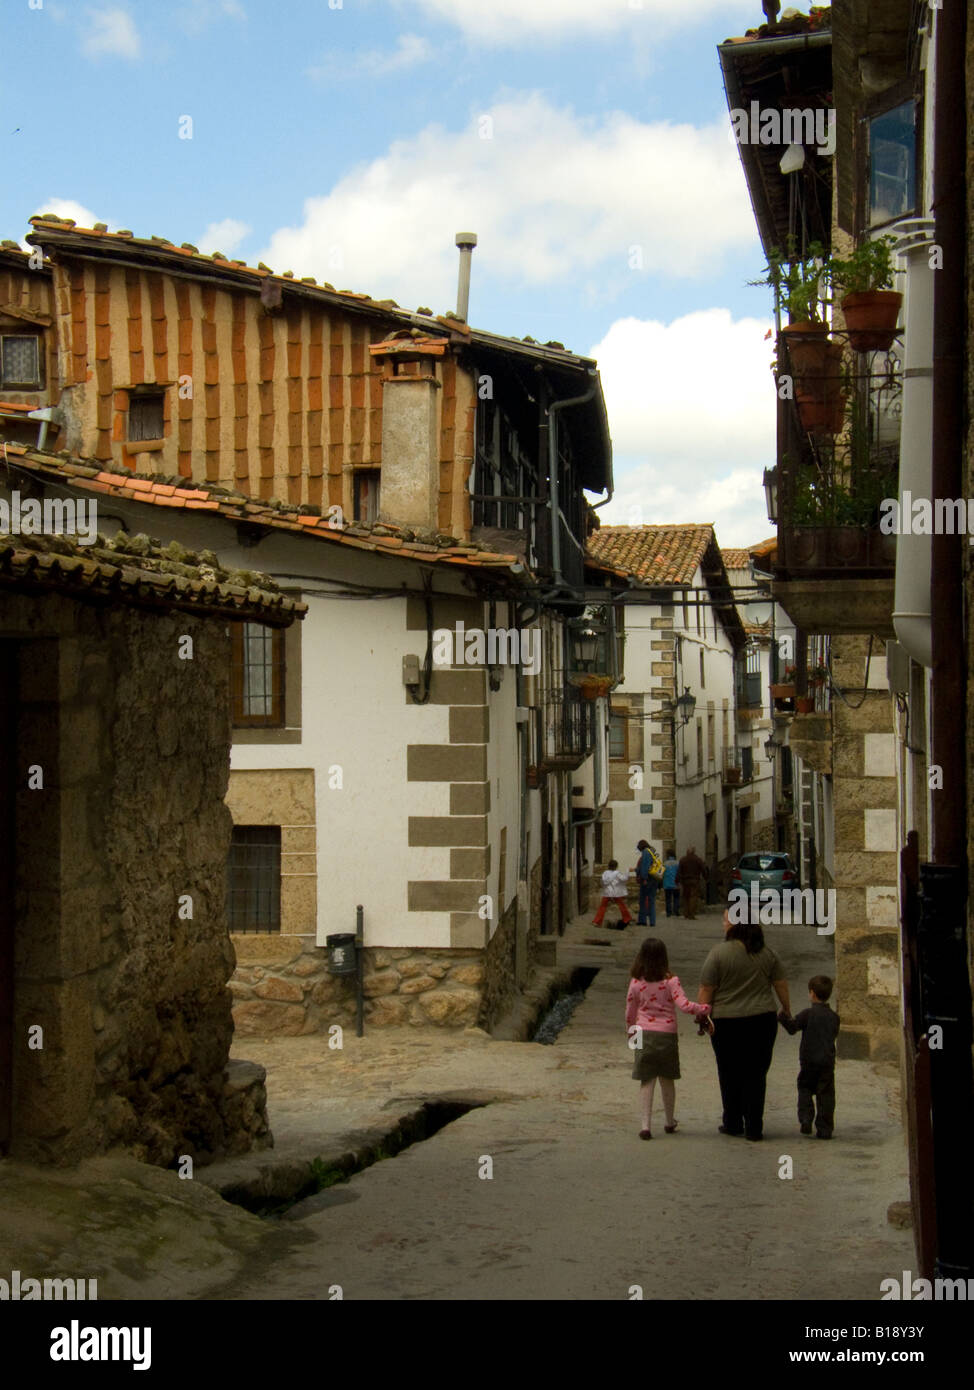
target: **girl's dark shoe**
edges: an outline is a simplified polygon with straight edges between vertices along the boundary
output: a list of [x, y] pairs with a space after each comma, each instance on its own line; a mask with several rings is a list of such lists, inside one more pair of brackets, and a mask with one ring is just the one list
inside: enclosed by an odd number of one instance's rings
[[718, 1132], [734, 1137], [741, 1137], [744, 1131], [738, 1130], [733, 1130], [728, 1128], [721, 1124], [718, 1128]]
[[664, 1125], [664, 1132], [668, 1134], [675, 1133], [678, 1127], [678, 1122], [674, 1122], [673, 1124], [669, 1125]]
[[647, 1129], [644, 1129], [639, 1132], [640, 1139], [645, 1140], [651, 1140], [652, 1136], [651, 1131]]
[[747, 1141], [754, 1142], [758, 1142], [763, 1141], [763, 1134], [744, 1134]]

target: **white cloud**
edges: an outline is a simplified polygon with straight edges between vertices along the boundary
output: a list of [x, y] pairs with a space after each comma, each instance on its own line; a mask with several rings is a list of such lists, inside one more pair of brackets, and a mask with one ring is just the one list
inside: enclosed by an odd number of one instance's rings
[[317, 80], [328, 80], [347, 79], [365, 75], [377, 77], [409, 69], [431, 60], [435, 52], [429, 39], [413, 34], [401, 34], [395, 47], [392, 51], [368, 50], [358, 53], [350, 53], [345, 51], [329, 53], [323, 62], [308, 69], [308, 75]]
[[[436, 125], [392, 144], [385, 154], [348, 172], [327, 194], [306, 199], [302, 224], [278, 229], [260, 255], [267, 263], [411, 305], [428, 304], [441, 310], [455, 301], [456, 267], [455, 231], [469, 228], [480, 235], [473, 271], [473, 318], [477, 320], [477, 284], [487, 274], [516, 286], [542, 286], [564, 281], [574, 295], [609, 297], [631, 287], [633, 274], [658, 272], [680, 279], [712, 274], [724, 251], [753, 245], [753, 221], [740, 168], [728, 147], [726, 121], [705, 128], [661, 122], [644, 123], [617, 112], [586, 120], [534, 93], [499, 101], [457, 133]], [[636, 248], [643, 271], [629, 269]]]
[[689, 314], [668, 324], [631, 318], [616, 321], [590, 354], [598, 359], [613, 442], [616, 489], [613, 502], [598, 513], [605, 524], [652, 524], [713, 521], [721, 546], [751, 544], [770, 533], [762, 484], [763, 469], [773, 463], [775, 451], [775, 395], [770, 366], [774, 348], [765, 335], [771, 323], [749, 318], [734, 320], [727, 309], [715, 308]]
[[227, 18], [244, 22], [248, 19], [246, 12], [238, 0], [192, 0], [191, 4], [181, 6], [173, 11], [173, 19], [178, 26], [191, 36], [197, 36], [211, 25]]
[[[503, 46], [515, 45], [527, 36], [553, 39], [608, 36], [627, 30], [650, 35], [725, 14], [741, 28], [741, 0], [418, 0], [419, 6], [429, 16], [455, 25], [470, 38]], [[407, 0], [395, 0], [398, 8], [407, 8]], [[415, 12], [416, 0], [408, 0], [408, 9]]]
[[202, 253], [209, 255], [216, 249], [227, 255], [235, 251], [251, 229], [249, 225], [237, 219], [227, 218], [209, 224], [200, 238], [199, 246]]
[[97, 57], [107, 54], [135, 60], [141, 55], [141, 42], [133, 20], [125, 9], [116, 8], [89, 9], [87, 13], [87, 24], [90, 30], [82, 41], [82, 50], [88, 57]]

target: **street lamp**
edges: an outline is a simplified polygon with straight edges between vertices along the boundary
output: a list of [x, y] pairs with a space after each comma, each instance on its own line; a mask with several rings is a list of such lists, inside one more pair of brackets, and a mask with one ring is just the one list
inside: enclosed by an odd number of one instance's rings
[[770, 469], [765, 469], [763, 475], [763, 482], [766, 499], [767, 514], [770, 522], [777, 525], [778, 517], [778, 511], [777, 484], [778, 470], [776, 466]]
[[772, 736], [765, 741], [764, 746], [766, 756], [769, 761], [773, 761], [778, 750], [778, 745]]
[[684, 727], [692, 719], [696, 704], [696, 697], [690, 692], [689, 687], [685, 687], [684, 694], [674, 701], [674, 713], [681, 713], [683, 717], [681, 723], [676, 727]]

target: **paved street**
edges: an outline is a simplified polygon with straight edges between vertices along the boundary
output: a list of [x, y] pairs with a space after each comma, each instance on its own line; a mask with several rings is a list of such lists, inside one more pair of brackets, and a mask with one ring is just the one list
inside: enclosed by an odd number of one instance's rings
[[[772, 1065], [765, 1142], [759, 1146], [718, 1135], [721, 1114], [710, 1041], [699, 1038], [690, 1018], [680, 1018], [683, 1078], [676, 1089], [680, 1132], [663, 1135], [661, 1114], [649, 1144], [638, 1139], [638, 1086], [629, 1076], [630, 1060], [621, 1016], [632, 954], [644, 930], [632, 925], [625, 933], [594, 930], [580, 918], [559, 947], [559, 964], [602, 964], [584, 1002], [553, 1047], [462, 1038], [439, 1058], [429, 1044], [411, 1065], [409, 1038], [349, 1040], [343, 1054], [322, 1055], [320, 1039], [275, 1042], [265, 1049], [248, 1040], [247, 1053], [269, 1064], [269, 1085], [287, 1076], [287, 1121], [278, 1130], [286, 1144], [307, 1126], [336, 1079], [357, 1093], [353, 1113], [364, 1123], [384, 1092], [398, 1097], [498, 1090], [512, 1095], [456, 1120], [433, 1138], [366, 1170], [324, 1198], [312, 1199], [309, 1216], [283, 1224], [274, 1238], [291, 1247], [251, 1279], [245, 1276], [226, 1291], [236, 1297], [319, 1298], [327, 1286], [341, 1284], [345, 1298], [625, 1299], [635, 1284], [646, 1298], [877, 1298], [880, 1278], [913, 1263], [911, 1233], [894, 1230], [886, 1221], [887, 1205], [908, 1195], [904, 1149], [900, 1137], [892, 1069], [844, 1061], [838, 1069], [837, 1137], [831, 1144], [799, 1136], [794, 1097], [798, 1042], [781, 1032]], [[659, 923], [672, 963], [692, 998], [709, 945], [719, 938], [720, 919], [715, 908], [693, 923]], [[804, 981], [831, 966], [831, 944], [805, 927], [779, 928], [768, 936], [788, 966], [794, 1010], [805, 1004]], [[778, 1177], [782, 1155], [791, 1155], [795, 1177]], [[611, 949], [583, 945], [584, 936], [613, 940]], [[272, 1123], [285, 1120], [283, 1097], [272, 1105]], [[484, 1157], [491, 1158], [494, 1176], [478, 1177]], [[294, 1226], [314, 1240], [294, 1247]]]
[[[338, 1284], [345, 1299], [626, 1299], [637, 1285], [646, 1299], [877, 1299], [880, 1279], [914, 1265], [911, 1235], [886, 1223], [887, 1205], [909, 1196], [893, 1067], [839, 1062], [836, 1140], [830, 1143], [800, 1137], [794, 1115], [798, 1041], [780, 1032], [770, 1079], [765, 1144], [754, 1145], [717, 1134], [720, 1106], [711, 1047], [681, 1015], [682, 1080], [677, 1085], [678, 1134], [665, 1136], [659, 1114], [651, 1143], [638, 1140], [638, 1084], [632, 1080], [622, 1012], [630, 963], [643, 930], [599, 931], [580, 918], [559, 944], [559, 967], [598, 965], [600, 974], [554, 1046], [491, 1040], [481, 1031], [376, 1030], [331, 1052], [324, 1036], [240, 1041], [237, 1054], [266, 1063], [275, 1149], [197, 1173], [193, 1183], [125, 1159], [104, 1158], [65, 1173], [5, 1165], [0, 1261], [37, 1275], [52, 1272], [99, 1277], [99, 1297], [322, 1299]], [[383, 1135], [427, 1097], [492, 1099], [423, 1141], [294, 1207], [286, 1220], [266, 1221], [220, 1200], [209, 1186], [339, 1156]], [[693, 998], [703, 957], [720, 934], [720, 915], [712, 908], [695, 923], [659, 923], [674, 968]], [[809, 973], [830, 968], [830, 943], [806, 927], [768, 932], [788, 968], [796, 1011]], [[793, 1157], [793, 1179], [778, 1177], [783, 1154]], [[585, 936], [613, 943], [608, 948], [584, 945]]]

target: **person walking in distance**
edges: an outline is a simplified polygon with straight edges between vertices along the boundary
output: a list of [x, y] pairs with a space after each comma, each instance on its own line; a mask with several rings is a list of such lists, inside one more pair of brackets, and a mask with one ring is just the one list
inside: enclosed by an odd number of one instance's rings
[[678, 868], [683, 902], [683, 912], [685, 919], [695, 920], [701, 881], [707, 877], [708, 870], [704, 862], [697, 855], [694, 846], [690, 846], [687, 852], [679, 862]]
[[679, 876], [679, 862], [676, 857], [674, 849], [670, 848], [667, 852], [663, 865], [664, 872], [662, 883], [664, 893], [666, 914], [667, 918], [679, 915], [679, 901], [680, 897]]
[[652, 847], [645, 839], [641, 839], [636, 846], [641, 855], [633, 871], [638, 880], [639, 904], [638, 925], [656, 926], [656, 893], [663, 874], [662, 863]]
[[[602, 900], [593, 921], [594, 926], [601, 926], [607, 908], [612, 902], [618, 906], [622, 918], [621, 927], [628, 926], [632, 919], [626, 901], [628, 890], [627, 875], [620, 871], [616, 860], [611, 859], [602, 875]], [[606, 924], [615, 927], [616, 923]]]
[[635, 1055], [632, 1076], [641, 1083], [642, 1128], [639, 1133], [640, 1139], [651, 1140], [651, 1119], [656, 1081], [659, 1079], [665, 1114], [664, 1131], [669, 1134], [676, 1131], [675, 1108], [675, 1082], [680, 1076], [676, 1008], [704, 1019], [710, 1012], [710, 1006], [688, 1000], [677, 977], [669, 972], [666, 945], [658, 938], [648, 937], [643, 941], [632, 967], [626, 1003], [626, 1022]]
[[833, 989], [832, 978], [818, 974], [808, 981], [810, 1006], [792, 1018], [783, 1011], [778, 1013], [778, 1021], [790, 1035], [801, 1030], [802, 1036], [799, 1054], [800, 1070], [797, 1080], [798, 1094], [798, 1117], [802, 1134], [811, 1135], [814, 1121], [817, 1137], [831, 1140], [834, 1131], [836, 1038], [840, 1025], [839, 1016], [827, 1004]]

